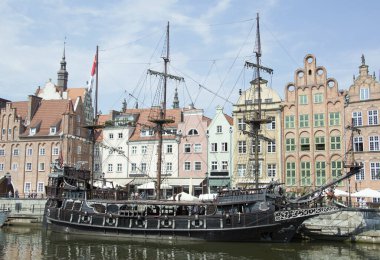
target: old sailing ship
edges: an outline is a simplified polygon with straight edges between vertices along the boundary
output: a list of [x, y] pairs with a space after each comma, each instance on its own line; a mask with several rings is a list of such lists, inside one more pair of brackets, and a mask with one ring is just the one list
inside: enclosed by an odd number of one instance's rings
[[[127, 237], [146, 239], [189, 240], [214, 241], [239, 241], [243, 242], [260, 241], [286, 242], [291, 240], [304, 220], [314, 215], [339, 210], [334, 206], [325, 207], [315, 203], [321, 194], [323, 190], [346, 178], [358, 172], [361, 167], [353, 165], [348, 173], [332, 183], [322, 186], [318, 190], [297, 199], [289, 200], [286, 196], [283, 188], [279, 182], [273, 182], [260, 187], [258, 183], [258, 157], [256, 151], [254, 168], [256, 188], [220, 191], [215, 199], [204, 201], [166, 200], [160, 197], [162, 142], [162, 135], [166, 125], [173, 120], [166, 115], [166, 94], [167, 67], [169, 60], [169, 24], [167, 30], [167, 50], [164, 58], [165, 70], [161, 75], [164, 81], [164, 98], [156, 116], [149, 120], [155, 124], [158, 137], [158, 150], [156, 199], [134, 199], [129, 197], [127, 189], [119, 188], [98, 188], [93, 185], [94, 181], [91, 172], [66, 166], [61, 168], [57, 167], [55, 171], [50, 174], [46, 190], [48, 198], [46, 205], [45, 213], [47, 226], [52, 230], [74, 234], [96, 234], [118, 238]], [[250, 129], [247, 133], [256, 143], [256, 148], [258, 142], [260, 125], [269, 122], [261, 114], [261, 106], [258, 102], [257, 112], [246, 118], [246, 122]], [[246, 65], [256, 68], [258, 80], [260, 77], [260, 70], [269, 71], [260, 64], [261, 53], [260, 48], [259, 17], [257, 15], [257, 39], [256, 64], [250, 63]], [[91, 127], [93, 134], [98, 126]], [[260, 79], [256, 82], [260, 90]]]

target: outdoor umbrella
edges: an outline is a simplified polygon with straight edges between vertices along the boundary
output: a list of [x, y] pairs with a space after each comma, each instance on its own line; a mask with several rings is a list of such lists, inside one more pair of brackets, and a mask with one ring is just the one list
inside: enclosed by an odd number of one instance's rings
[[358, 197], [375, 198], [380, 198], [380, 192], [377, 191], [369, 188], [367, 188], [352, 194], [351, 196], [354, 197]]

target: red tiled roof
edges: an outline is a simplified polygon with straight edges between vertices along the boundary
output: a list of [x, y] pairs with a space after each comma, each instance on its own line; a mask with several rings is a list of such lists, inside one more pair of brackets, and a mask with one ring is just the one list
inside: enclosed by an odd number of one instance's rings
[[67, 91], [68, 97], [73, 100], [75, 100], [78, 98], [76, 97], [81, 97], [82, 101], [84, 101], [84, 97], [86, 92], [86, 88], [68, 88]]
[[[157, 138], [156, 136], [144, 137], [141, 136], [141, 129], [148, 129], [149, 127], [153, 127], [156, 125], [152, 122], [148, 120], [158, 118], [158, 114], [159, 110], [158, 108], [153, 108], [151, 109], [129, 109], [123, 114], [139, 114], [138, 120], [136, 124], [136, 128], [134, 132], [130, 138], [130, 141], [149, 140], [156, 140]], [[174, 123], [165, 124], [165, 128], [177, 128], [178, 124], [181, 120], [181, 109], [167, 109], [166, 112], [166, 118], [168, 119], [170, 118], [174, 120]], [[163, 138], [166, 139], [173, 139], [176, 137], [172, 135], [164, 135]]]
[[230, 116], [226, 114], [224, 114], [224, 115], [226, 119], [230, 125], [233, 125], [233, 118]]
[[[35, 114], [26, 130], [22, 136], [28, 136], [30, 127], [36, 126], [40, 122], [40, 126], [37, 133], [33, 136], [44, 136], [49, 135], [50, 131], [50, 127], [57, 123], [62, 117], [65, 112], [70, 105], [71, 101], [69, 100], [41, 100], [40, 106], [38, 108]], [[57, 133], [61, 129], [57, 129]]]
[[28, 113], [28, 101], [19, 101], [17, 102], [12, 102], [11, 105], [12, 108], [16, 108], [16, 115], [19, 116], [24, 119], [27, 117]]

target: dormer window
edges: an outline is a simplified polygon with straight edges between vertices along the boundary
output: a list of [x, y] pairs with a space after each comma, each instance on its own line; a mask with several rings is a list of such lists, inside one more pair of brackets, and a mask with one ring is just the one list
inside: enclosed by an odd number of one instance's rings
[[30, 128], [29, 136], [30, 135], [35, 135], [37, 131], [38, 130], [34, 127], [35, 128]]
[[52, 135], [56, 134], [56, 127], [50, 127], [50, 135]]
[[145, 130], [141, 130], [141, 136], [153, 136], [154, 132], [152, 129], [149, 129]]

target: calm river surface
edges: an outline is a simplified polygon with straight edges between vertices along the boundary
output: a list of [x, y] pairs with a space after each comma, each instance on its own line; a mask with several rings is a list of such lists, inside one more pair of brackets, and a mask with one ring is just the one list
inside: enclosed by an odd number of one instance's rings
[[380, 259], [380, 245], [324, 242], [310, 242], [300, 241], [284, 244], [258, 243], [203, 243], [181, 244], [171, 244], [160, 241], [159, 243], [131, 241], [127, 240], [119, 241], [106, 240], [101, 238], [77, 236], [47, 232], [41, 228], [17, 227], [5, 227], [0, 230], [0, 259], [20, 259], [27, 260], [50, 259], [99, 259], [168, 260], [180, 259], [193, 260], [209, 260], [213, 259], [222, 260], [237, 259], [241, 260], [248, 259], [363, 259]]

